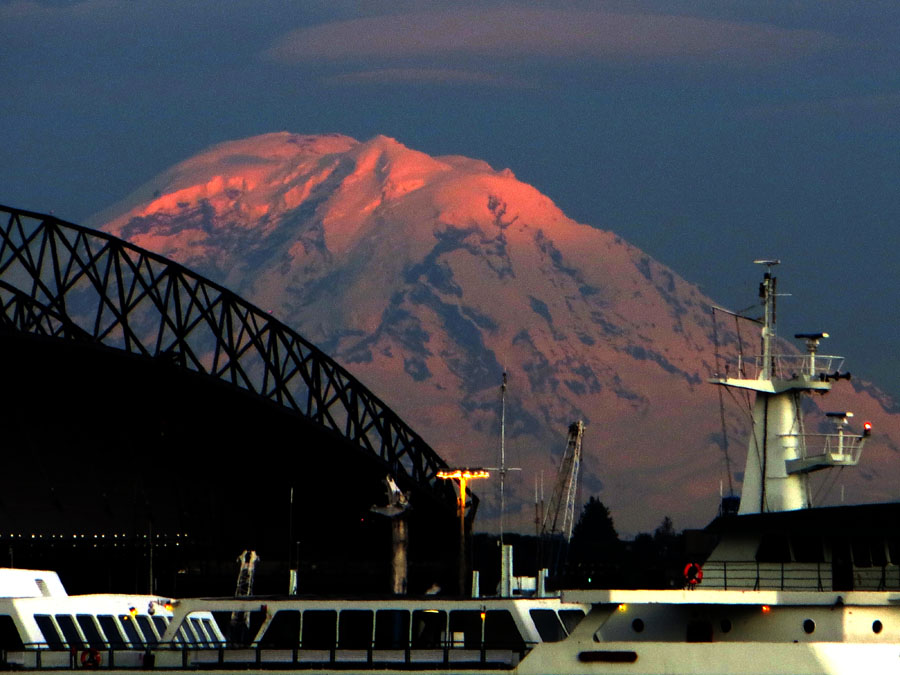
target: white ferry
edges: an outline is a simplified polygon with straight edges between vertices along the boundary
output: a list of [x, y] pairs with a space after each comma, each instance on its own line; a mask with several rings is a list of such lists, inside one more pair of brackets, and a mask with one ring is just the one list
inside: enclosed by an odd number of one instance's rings
[[808, 345], [805, 355], [776, 355], [774, 261], [760, 261], [769, 266], [763, 282], [762, 356], [753, 365], [742, 359], [712, 383], [753, 393], [755, 400], [742, 496], [736, 513], [720, 516], [707, 530], [719, 540], [708, 559], [688, 566], [684, 588], [669, 590], [580, 590], [546, 598], [539, 579], [532, 594], [501, 597], [450, 598], [437, 595], [375, 599], [265, 598], [181, 599], [126, 595], [68, 596], [54, 572], [0, 569], [0, 667], [14, 670], [93, 669], [114, 672], [228, 673], [276, 671], [282, 673], [496, 673], [504, 670], [525, 675], [652, 674], [898, 674], [900, 666], [900, 503], [812, 509], [807, 480], [813, 471], [857, 464], [870, 429], [851, 432], [849, 411], [827, 414], [836, 428], [830, 434], [806, 434], [800, 405], [803, 395], [827, 393], [842, 376], [837, 357], [818, 355], [823, 333], [798, 335]]

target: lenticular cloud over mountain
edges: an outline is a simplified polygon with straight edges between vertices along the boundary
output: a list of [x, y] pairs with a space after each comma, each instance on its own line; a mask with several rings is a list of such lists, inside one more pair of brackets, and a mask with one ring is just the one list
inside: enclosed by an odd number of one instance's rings
[[[585, 420], [583, 498], [596, 494], [611, 510], [620, 531], [651, 530], [668, 514], [678, 527], [702, 526], [716, 514], [720, 484], [727, 484], [717, 390], [705, 380], [715, 371], [714, 340], [736, 343], [735, 327], [714, 327], [708, 299], [697, 288], [613, 233], [571, 221], [549, 198], [507, 170], [495, 170], [482, 161], [457, 156], [431, 157], [381, 135], [363, 143], [342, 135], [307, 136], [275, 133], [217, 145], [162, 174], [98, 218], [106, 231], [171, 258], [232, 289], [291, 326], [339, 361], [398, 413], [452, 464], [496, 467], [499, 443], [499, 389], [504, 368], [509, 374], [506, 435], [509, 464], [523, 469], [509, 474], [508, 521], [523, 531], [532, 531], [534, 485], [541, 477], [549, 493], [570, 422]], [[841, 475], [848, 501], [895, 499], [900, 420], [892, 401], [865, 382], [837, 386], [827, 402], [873, 421], [877, 432], [863, 454], [863, 467]], [[743, 470], [745, 411], [732, 404], [726, 414], [733, 473]], [[481, 528], [488, 528], [497, 511], [492, 486], [479, 484]], [[755, 349], [758, 333], [740, 336]], [[811, 398], [811, 415], [818, 420], [817, 402]]]

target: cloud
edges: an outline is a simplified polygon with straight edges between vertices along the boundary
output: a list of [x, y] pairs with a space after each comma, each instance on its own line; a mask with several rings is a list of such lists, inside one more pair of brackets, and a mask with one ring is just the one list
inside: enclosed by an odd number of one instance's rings
[[784, 28], [758, 23], [658, 14], [633, 14], [591, 10], [567, 10], [514, 6], [503, 6], [481, 9], [459, 9], [452, 11], [422, 11], [333, 22], [295, 30], [282, 37], [265, 55], [284, 64], [316, 60], [348, 60], [374, 58], [438, 57], [451, 55], [519, 59], [526, 57], [615, 59], [635, 58], [653, 61], [672, 59], [735, 62], [747, 65], [774, 63], [806, 54], [814, 54], [839, 44], [838, 38], [819, 31]]
[[376, 83], [393, 83], [426, 84], [436, 83], [451, 84], [509, 84], [508, 80], [492, 74], [469, 70], [432, 68], [386, 68], [340, 74], [325, 79], [326, 83], [342, 84], [347, 83], [361, 84]]

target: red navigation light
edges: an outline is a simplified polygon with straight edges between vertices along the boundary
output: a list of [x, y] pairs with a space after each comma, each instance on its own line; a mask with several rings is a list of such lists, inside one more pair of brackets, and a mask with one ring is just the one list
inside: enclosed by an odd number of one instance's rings
[[866, 421], [863, 426], [864, 430], [863, 436], [868, 436], [870, 435], [872, 430], [872, 426], [871, 422]]

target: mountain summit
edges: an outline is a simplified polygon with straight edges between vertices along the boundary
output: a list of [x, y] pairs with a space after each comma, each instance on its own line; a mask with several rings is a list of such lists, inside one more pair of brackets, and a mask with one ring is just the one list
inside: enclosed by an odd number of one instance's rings
[[[499, 391], [503, 370], [509, 373], [506, 434], [508, 464], [523, 470], [508, 474], [508, 522], [523, 531], [533, 531], [535, 485], [542, 480], [548, 501], [569, 423], [585, 420], [583, 496], [598, 495], [611, 510], [621, 531], [651, 530], [668, 514], [679, 527], [703, 525], [716, 514], [720, 486], [726, 479], [718, 391], [705, 380], [715, 371], [714, 340], [734, 341], [734, 327], [718, 336], [709, 310], [713, 302], [692, 285], [615, 234], [571, 221], [550, 199], [506, 170], [497, 171], [481, 161], [455, 156], [431, 157], [381, 135], [363, 143], [342, 135], [307, 136], [275, 133], [217, 145], [160, 175], [101, 218], [106, 231], [175, 260], [227, 286], [290, 325], [342, 363], [396, 411], [451, 464], [497, 466], [499, 444]], [[872, 420], [878, 433], [864, 451], [863, 468], [841, 475], [850, 501], [894, 498], [900, 431], [900, 416], [889, 399], [866, 383], [841, 384], [827, 402]], [[736, 408], [726, 413], [733, 473], [743, 470], [745, 413]], [[498, 513], [492, 487], [480, 484], [482, 529]], [[759, 334], [742, 337], [755, 347]]]

